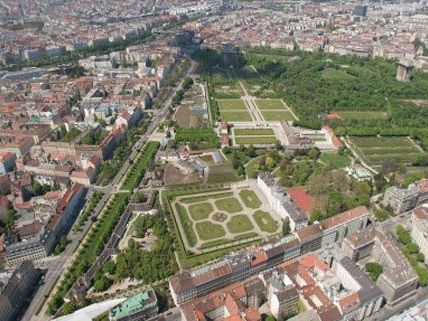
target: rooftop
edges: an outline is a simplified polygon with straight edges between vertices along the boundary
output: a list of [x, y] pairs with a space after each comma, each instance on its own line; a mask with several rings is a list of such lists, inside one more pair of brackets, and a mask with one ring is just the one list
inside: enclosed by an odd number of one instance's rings
[[113, 320], [117, 320], [125, 317], [139, 312], [143, 310], [157, 305], [157, 298], [154, 290], [150, 289], [150, 290], [145, 291], [137, 294], [118, 305], [118, 306], [110, 311], [110, 316]]

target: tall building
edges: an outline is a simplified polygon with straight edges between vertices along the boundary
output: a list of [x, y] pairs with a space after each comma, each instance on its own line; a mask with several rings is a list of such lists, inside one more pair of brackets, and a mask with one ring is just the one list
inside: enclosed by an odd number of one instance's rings
[[367, 5], [357, 4], [354, 9], [353, 14], [353, 15], [358, 16], [364, 17], [368, 15], [367, 14], [368, 6]]
[[397, 71], [396, 78], [397, 81], [406, 82], [410, 81], [412, 73], [413, 68], [413, 64], [409, 61], [405, 60], [400, 60], [399, 64], [398, 62], [398, 67]]
[[0, 321], [10, 321], [17, 320], [17, 315], [22, 312], [23, 302], [32, 294], [34, 287], [38, 281], [40, 274], [34, 267], [31, 261], [25, 261], [16, 269], [6, 285], [2, 288], [0, 288]]

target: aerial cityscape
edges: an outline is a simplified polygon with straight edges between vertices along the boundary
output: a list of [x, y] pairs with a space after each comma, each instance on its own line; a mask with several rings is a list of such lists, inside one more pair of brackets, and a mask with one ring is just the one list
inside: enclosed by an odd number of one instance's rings
[[428, 0], [0, 0], [0, 321], [286, 321], [428, 321]]

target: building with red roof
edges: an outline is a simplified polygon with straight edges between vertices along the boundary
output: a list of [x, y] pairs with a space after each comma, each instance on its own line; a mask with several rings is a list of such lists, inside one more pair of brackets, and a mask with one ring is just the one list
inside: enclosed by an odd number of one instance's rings
[[297, 205], [299, 209], [303, 212], [309, 217], [311, 212], [314, 205], [314, 200], [312, 196], [302, 187], [293, 187], [287, 189], [287, 192], [293, 202]]

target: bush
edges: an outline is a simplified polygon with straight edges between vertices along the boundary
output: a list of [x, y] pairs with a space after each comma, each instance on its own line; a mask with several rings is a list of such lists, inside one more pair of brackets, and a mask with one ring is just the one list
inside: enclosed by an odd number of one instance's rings
[[382, 222], [388, 219], [389, 217], [388, 212], [382, 209], [379, 209], [377, 208], [373, 210], [373, 214], [376, 218], [378, 221]]
[[374, 262], [370, 262], [365, 265], [366, 272], [367, 271], [370, 275], [371, 279], [375, 282], [378, 278], [383, 272], [383, 268], [382, 265], [379, 264]]
[[401, 225], [399, 225], [396, 227], [396, 231], [397, 235], [402, 243], [406, 245], [411, 242], [411, 239], [410, 232]]

